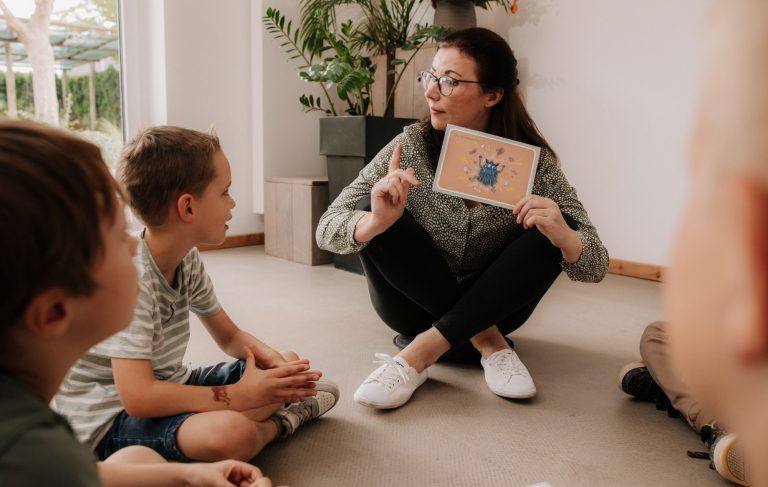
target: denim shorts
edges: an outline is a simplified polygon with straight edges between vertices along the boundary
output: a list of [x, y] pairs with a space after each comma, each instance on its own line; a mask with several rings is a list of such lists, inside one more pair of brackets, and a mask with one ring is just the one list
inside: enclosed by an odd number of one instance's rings
[[[195, 413], [184, 413], [171, 416], [155, 418], [141, 418], [128, 416], [123, 409], [116, 417], [112, 425], [105, 436], [96, 447], [94, 451], [99, 459], [103, 460], [121, 448], [136, 445], [144, 446], [152, 449], [169, 461], [184, 462], [193, 461], [182, 453], [177, 444], [177, 433], [179, 428], [184, 421]], [[220, 363], [213, 366], [196, 368], [192, 371], [186, 385], [208, 386], [227, 385], [236, 383], [242, 377], [245, 365], [243, 359], [229, 363]]]

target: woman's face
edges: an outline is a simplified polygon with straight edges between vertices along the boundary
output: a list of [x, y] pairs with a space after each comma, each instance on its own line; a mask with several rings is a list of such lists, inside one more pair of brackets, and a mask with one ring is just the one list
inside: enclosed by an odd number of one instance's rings
[[[441, 95], [437, 81], [432, 81], [425, 92], [425, 97], [430, 109], [430, 117], [432, 126], [438, 130], [444, 131], [447, 125], [451, 124], [480, 131], [486, 131], [490, 117], [491, 109], [501, 98], [501, 94], [497, 92], [484, 93], [480, 83], [459, 83], [448, 96]], [[477, 72], [477, 65], [474, 59], [465, 55], [457, 49], [449, 47], [439, 49], [434, 57], [430, 71], [435, 76], [449, 76], [458, 80], [478, 81]]]

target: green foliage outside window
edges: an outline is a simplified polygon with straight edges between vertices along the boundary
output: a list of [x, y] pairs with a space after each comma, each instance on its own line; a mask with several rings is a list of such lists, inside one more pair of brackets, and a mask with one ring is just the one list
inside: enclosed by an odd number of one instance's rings
[[[90, 120], [88, 75], [74, 76], [68, 75], [67, 80], [68, 99], [66, 105], [62, 103], [61, 78], [57, 75], [56, 84], [62, 122], [66, 119], [68, 128], [81, 130], [89, 127]], [[121, 124], [121, 110], [119, 72], [113, 66], [109, 66], [104, 70], [95, 74], [96, 109], [97, 119], [105, 120], [119, 128]], [[16, 96], [18, 113], [20, 118], [32, 118], [34, 111], [32, 84], [32, 75], [28, 73], [15, 73]], [[8, 108], [6, 84], [6, 77], [0, 73], [0, 113], [7, 115]]]

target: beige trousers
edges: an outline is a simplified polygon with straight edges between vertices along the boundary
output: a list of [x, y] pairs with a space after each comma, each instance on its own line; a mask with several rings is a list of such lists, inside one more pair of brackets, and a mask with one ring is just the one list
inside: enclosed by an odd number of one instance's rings
[[667, 322], [659, 321], [647, 326], [641, 338], [640, 351], [642, 358], [652, 377], [668, 397], [671, 403], [697, 432], [706, 424], [712, 423], [715, 419], [707, 409], [702, 407], [698, 400], [693, 394], [684, 381], [672, 367], [669, 346], [669, 336], [667, 330]]

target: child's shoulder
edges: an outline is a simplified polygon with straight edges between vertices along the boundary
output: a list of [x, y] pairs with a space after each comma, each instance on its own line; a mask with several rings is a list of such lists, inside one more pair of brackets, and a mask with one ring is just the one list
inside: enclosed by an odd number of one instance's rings
[[199, 251], [197, 247], [193, 247], [186, 255], [179, 266], [178, 271], [180, 275], [184, 275], [191, 279], [197, 279], [207, 274]]
[[[98, 485], [95, 467], [90, 452], [76, 440], [66, 420], [52, 411], [40, 396], [12, 375], [0, 373], [0, 385], [4, 392], [4, 400], [0, 402], [0, 455], [4, 459], [0, 464], [0, 478], [9, 481], [8, 485], [58, 485], [62, 483], [70, 485]], [[37, 459], [45, 459], [45, 468], [41, 469]]]

